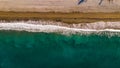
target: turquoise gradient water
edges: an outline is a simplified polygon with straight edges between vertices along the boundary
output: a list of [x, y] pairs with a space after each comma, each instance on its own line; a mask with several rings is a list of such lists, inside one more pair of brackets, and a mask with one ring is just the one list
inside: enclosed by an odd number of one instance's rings
[[69, 36], [56, 33], [36, 33], [21, 31], [0, 31], [0, 68], [120, 68], [120, 37], [116, 36], [109, 37], [106, 35], [96, 35], [98, 34], [84, 35], [74, 34], [69, 35]]

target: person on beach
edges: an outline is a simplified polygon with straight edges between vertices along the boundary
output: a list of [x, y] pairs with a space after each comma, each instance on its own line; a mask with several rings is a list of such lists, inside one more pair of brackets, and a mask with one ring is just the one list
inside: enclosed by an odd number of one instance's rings
[[82, 3], [88, 1], [86, 0], [78, 0], [78, 5]]
[[[110, 3], [108, 4], [113, 3], [113, 0], [106, 0]], [[104, 0], [100, 0], [99, 5], [101, 5], [103, 1]]]

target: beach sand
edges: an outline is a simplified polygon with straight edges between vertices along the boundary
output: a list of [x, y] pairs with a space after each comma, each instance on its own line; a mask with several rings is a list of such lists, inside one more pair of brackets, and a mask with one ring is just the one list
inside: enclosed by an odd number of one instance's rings
[[25, 20], [23, 21], [34, 20], [32, 21], [36, 20], [34, 21], [38, 20], [36, 21], [42, 20], [53, 21], [57, 22], [61, 22], [69, 24], [73, 24], [74, 22], [74, 24], [83, 23], [91, 23], [101, 21], [109, 22], [109, 21], [113, 22], [120, 21], [120, 13], [103, 13], [99, 12], [93, 13], [79, 13], [75, 12], [71, 13], [66, 13], [52, 12], [0, 12], [0, 20], [2, 21], [6, 20], [4, 21], [18, 21]]
[[114, 22], [115, 21], [120, 21], [120, 1], [118, 0], [114, 0], [113, 3], [110, 3], [106, 1], [108, 0], [104, 0], [100, 6], [99, 4], [99, 0], [87, 0], [87, 2], [83, 2], [82, 4], [78, 5], [78, 0], [0, 0], [0, 20], [3, 21], [3, 20], [8, 21], [14, 21], [14, 20], [18, 21], [25, 20], [23, 21], [32, 20], [48, 20], [57, 22], [61, 22], [70, 24], [75, 23], [75, 24], [80, 23], [91, 23], [101, 21], [109, 22], [108, 21]]
[[32, 12], [53, 12], [51, 11], [58, 12], [120, 12], [120, 0], [113, 0], [113, 2], [109, 3], [108, 0], [103, 0], [102, 4], [100, 6], [99, 4], [100, 0], [87, 0], [87, 2], [83, 2], [82, 4], [78, 5], [78, 0], [0, 0], [0, 11], [14, 11], [29, 12], [27, 11]]

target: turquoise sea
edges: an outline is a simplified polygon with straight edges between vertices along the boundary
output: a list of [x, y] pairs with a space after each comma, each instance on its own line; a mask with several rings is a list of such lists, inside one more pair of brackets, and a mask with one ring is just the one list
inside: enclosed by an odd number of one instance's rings
[[109, 37], [107, 34], [106, 36], [103, 32], [103, 35], [92, 34], [88, 35], [74, 34], [69, 35], [65, 35], [57, 33], [49, 33], [35, 32], [17, 31], [6, 31], [2, 30], [1, 32], [0, 30], [0, 68], [120, 68], [120, 37], [116, 35]]

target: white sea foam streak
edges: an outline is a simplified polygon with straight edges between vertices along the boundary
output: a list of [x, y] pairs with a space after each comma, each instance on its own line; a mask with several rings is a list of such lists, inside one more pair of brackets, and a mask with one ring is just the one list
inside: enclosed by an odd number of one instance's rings
[[[69, 27], [65, 26], [57, 25], [43, 24], [45, 25], [41, 24], [37, 24], [22, 22], [23, 21], [19, 22], [8, 23], [10, 22], [3, 23], [0, 23], [0, 30], [14, 30], [21, 31], [36, 32], [48, 32], [46, 33], [53, 32], [57, 32], [65, 34], [74, 33], [72, 34], [77, 33], [85, 33], [83, 34], [88, 33], [86, 34], [96, 33], [100, 34], [102, 32], [110, 32], [115, 33], [115, 32], [119, 33], [120, 31], [119, 29], [94, 29], [96, 28], [93, 29], [89, 28], [91, 29], [87, 28], [79, 28], [75, 27], [77, 28], [73, 27]], [[86, 24], [88, 27], [93, 26], [94, 26], [94, 25], [94, 23], [90, 23], [90, 24]], [[99, 23], [98, 25], [97, 24], [98, 23], [95, 24], [98, 28], [98, 26], [99, 24], [99, 27], [101, 27]], [[120, 25], [115, 25], [118, 26]], [[93, 24], [92, 26], [91, 24], [92, 24]]]

